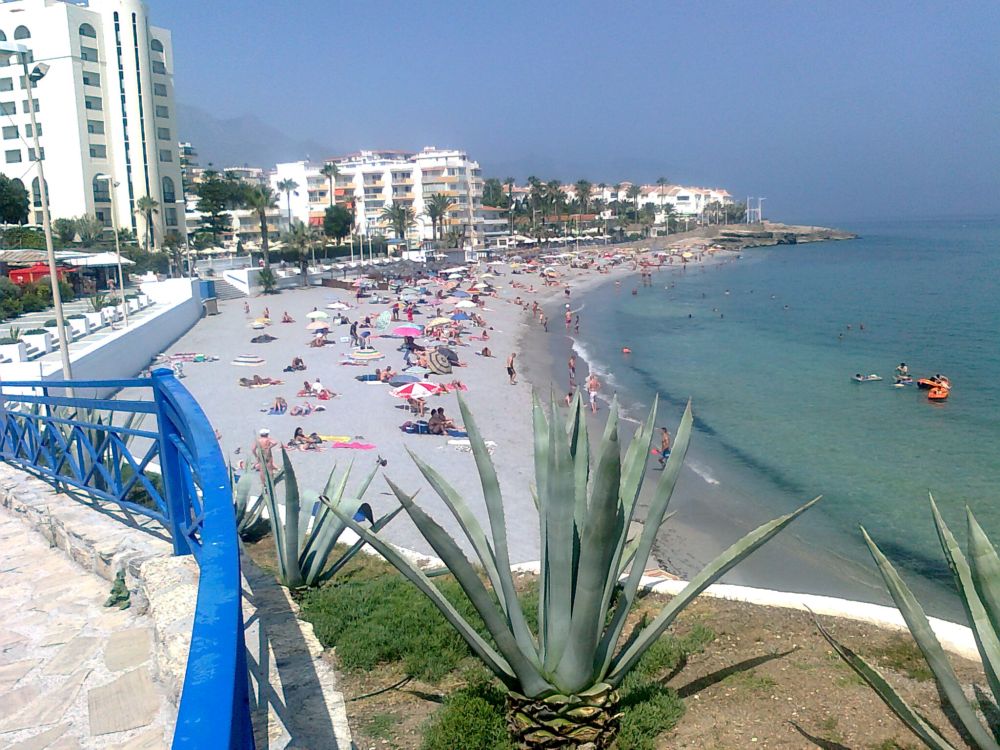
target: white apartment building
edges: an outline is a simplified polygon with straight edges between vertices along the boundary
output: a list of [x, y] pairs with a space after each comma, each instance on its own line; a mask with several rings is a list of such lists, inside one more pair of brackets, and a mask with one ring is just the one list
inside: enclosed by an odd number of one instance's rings
[[[383, 207], [401, 203], [412, 207], [416, 222], [406, 238], [416, 242], [433, 239], [432, 223], [426, 212], [428, 201], [436, 192], [446, 196], [452, 203], [440, 230], [445, 234], [452, 230], [462, 233], [467, 243], [482, 245], [485, 241], [485, 218], [481, 210], [483, 181], [479, 164], [470, 160], [465, 152], [427, 147], [419, 152], [391, 151], [363, 151], [346, 156], [329, 159], [322, 163], [298, 162], [278, 164], [271, 176], [271, 186], [279, 195], [279, 205], [286, 218], [316, 225], [321, 224], [326, 208], [335, 202], [353, 208], [355, 215], [355, 231], [363, 236], [379, 234], [392, 238], [393, 234], [382, 218]], [[335, 163], [339, 173], [334, 182], [334, 194], [331, 201], [329, 179], [319, 172], [325, 163]], [[287, 179], [292, 180], [298, 187], [290, 193], [278, 190], [278, 184]]]
[[[152, 218], [154, 241], [157, 247], [169, 232], [185, 237], [184, 201], [174, 105], [172, 42], [170, 31], [150, 25], [146, 5], [138, 0], [90, 0], [86, 5], [54, 0], [9, 0], [0, 5], [0, 46], [24, 45], [34, 63], [47, 63], [49, 71], [33, 88], [52, 219], [92, 214], [110, 228], [112, 204], [108, 181], [94, 178], [110, 174], [117, 186], [114, 193], [118, 227], [132, 229], [141, 240], [146, 234], [145, 217], [136, 213], [136, 203], [148, 195], [160, 204]], [[21, 179], [29, 190], [30, 220], [41, 224], [41, 192], [35, 165], [23, 76], [16, 60], [0, 58], [0, 123], [2, 127], [0, 170], [9, 177]]]

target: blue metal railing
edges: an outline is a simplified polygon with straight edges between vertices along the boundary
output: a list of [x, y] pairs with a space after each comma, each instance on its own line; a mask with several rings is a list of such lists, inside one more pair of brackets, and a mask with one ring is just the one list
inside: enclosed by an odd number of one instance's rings
[[[239, 547], [229, 474], [213, 430], [199, 404], [168, 370], [160, 369], [147, 379], [95, 381], [8, 381], [0, 383], [0, 459], [37, 474], [62, 487], [85, 493], [97, 502], [111, 502], [131, 513], [159, 521], [169, 535], [176, 555], [193, 554], [200, 568], [197, 603], [188, 660], [172, 746], [174, 750], [213, 748], [253, 749], [242, 611]], [[125, 388], [149, 393], [150, 399], [126, 400], [80, 397], [84, 391], [111, 392]]]

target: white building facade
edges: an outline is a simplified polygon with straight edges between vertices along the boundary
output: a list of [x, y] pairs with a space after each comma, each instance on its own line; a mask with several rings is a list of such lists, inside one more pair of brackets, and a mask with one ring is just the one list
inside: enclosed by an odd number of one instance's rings
[[[452, 203], [438, 230], [441, 235], [457, 231], [467, 244], [483, 245], [485, 238], [485, 218], [481, 210], [483, 182], [479, 165], [463, 151], [427, 147], [419, 152], [387, 151], [363, 151], [343, 157], [332, 158], [322, 163], [297, 162], [278, 164], [271, 176], [271, 187], [278, 193], [279, 205], [285, 218], [321, 226], [326, 208], [337, 203], [354, 211], [356, 232], [363, 236], [379, 234], [392, 238], [393, 232], [381, 217], [385, 206], [404, 204], [413, 210], [415, 223], [407, 234], [407, 240], [418, 242], [433, 239], [432, 221], [427, 214], [428, 203], [434, 194], [443, 195]], [[334, 196], [330, 197], [330, 180], [320, 172], [325, 163], [334, 163], [339, 171], [333, 182]], [[282, 191], [277, 187], [285, 180], [292, 180], [297, 186], [292, 192]]]
[[[33, 88], [52, 219], [93, 215], [110, 228], [112, 204], [108, 181], [95, 179], [99, 175], [110, 175], [116, 184], [114, 198], [118, 228], [134, 230], [141, 242], [147, 231], [145, 217], [136, 211], [138, 201], [147, 195], [159, 204], [151, 219], [155, 247], [169, 234], [186, 237], [184, 202], [174, 103], [172, 42], [170, 31], [150, 25], [146, 6], [137, 0], [90, 0], [86, 6], [55, 0], [13, 0], [0, 4], [0, 46], [24, 45], [35, 62], [45, 62], [50, 69]], [[22, 179], [29, 192], [29, 221], [41, 224], [41, 197], [21, 69], [14, 59], [0, 59], [0, 109], [2, 128], [0, 170], [9, 177]]]

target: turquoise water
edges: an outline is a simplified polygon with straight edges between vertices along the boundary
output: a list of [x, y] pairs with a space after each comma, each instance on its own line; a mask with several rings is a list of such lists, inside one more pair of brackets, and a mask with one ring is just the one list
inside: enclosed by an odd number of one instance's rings
[[[741, 258], [714, 267], [660, 270], [651, 287], [638, 288], [638, 277], [597, 289], [585, 297], [579, 345], [627, 404], [648, 405], [656, 391], [666, 400], [667, 420], [674, 424], [687, 397], [693, 398], [699, 432], [690, 458], [701, 478], [764, 517], [821, 493], [826, 499], [795, 532], [804, 543], [871, 567], [855, 529], [861, 522], [891, 557], [931, 589], [947, 577], [928, 508], [927, 493], [932, 492], [955, 531], [964, 539], [964, 506], [970, 506], [993, 539], [1000, 540], [1000, 226], [996, 220], [847, 225], [861, 240], [749, 250]], [[904, 360], [914, 375], [947, 374], [954, 388], [947, 403], [931, 403], [917, 387], [893, 388], [893, 368]], [[853, 373], [880, 373], [885, 381], [859, 384], [849, 379]]]

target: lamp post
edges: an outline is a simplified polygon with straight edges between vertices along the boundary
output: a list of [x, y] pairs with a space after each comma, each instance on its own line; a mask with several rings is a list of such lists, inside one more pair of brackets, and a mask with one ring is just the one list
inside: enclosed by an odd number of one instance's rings
[[115, 195], [115, 189], [119, 183], [114, 182], [111, 176], [107, 174], [102, 173], [95, 175], [94, 180], [107, 181], [111, 200], [111, 207], [112, 229], [114, 234], [118, 276], [119, 292], [125, 327], [127, 329], [129, 324], [128, 319], [127, 302], [125, 298], [124, 287], [124, 280], [120, 248], [120, 241], [117, 221]]
[[35, 159], [38, 175], [44, 233], [50, 277], [50, 283], [57, 324], [57, 330], [64, 380], [72, 380], [72, 374], [59, 283], [57, 265], [55, 256], [46, 184], [42, 159], [32, 86], [44, 77], [50, 67], [44, 63], [38, 63], [29, 73], [28, 64], [28, 49], [22, 45], [11, 47], [0, 47], [0, 53], [10, 56], [16, 55], [22, 67], [32, 131]]

